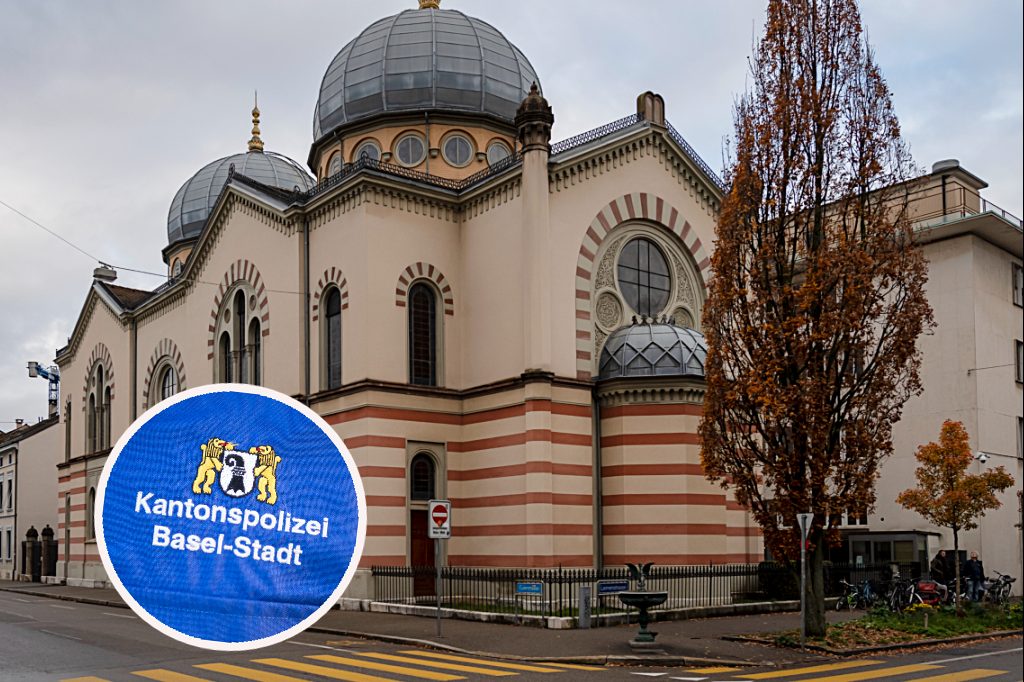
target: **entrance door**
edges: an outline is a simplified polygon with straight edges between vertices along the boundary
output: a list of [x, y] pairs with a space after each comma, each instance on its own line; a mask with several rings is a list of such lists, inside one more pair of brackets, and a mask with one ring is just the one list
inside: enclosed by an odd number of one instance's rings
[[433, 541], [428, 536], [428, 513], [426, 509], [415, 509], [410, 511], [411, 549], [411, 564], [415, 571], [413, 588], [415, 597], [426, 596], [435, 596], [435, 562]]

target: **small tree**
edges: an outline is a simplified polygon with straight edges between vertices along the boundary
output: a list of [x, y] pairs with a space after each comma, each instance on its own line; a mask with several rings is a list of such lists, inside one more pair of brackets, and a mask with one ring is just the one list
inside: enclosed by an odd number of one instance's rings
[[707, 476], [729, 487], [754, 516], [775, 559], [793, 566], [800, 555], [797, 513], [812, 513], [806, 592], [808, 634], [821, 637], [825, 631], [823, 562], [827, 543], [839, 541], [838, 523], [847, 514], [870, 512], [880, 463], [892, 450], [891, 432], [906, 399], [920, 392], [918, 337], [931, 324], [931, 311], [924, 294], [927, 266], [915, 244], [908, 214], [907, 182], [917, 173], [903, 140], [886, 84], [865, 41], [856, 0], [770, 0], [764, 34], [751, 61], [751, 86], [735, 109], [735, 153], [728, 174], [731, 186], [719, 213], [709, 295], [702, 323], [709, 347], [704, 415], [701, 425], [702, 459]]
[[957, 609], [960, 610], [959, 592], [960, 578], [959, 546], [958, 535], [961, 530], [969, 530], [977, 527], [977, 518], [984, 516], [986, 510], [999, 508], [1001, 504], [996, 494], [1014, 485], [1014, 480], [1001, 466], [977, 475], [966, 474], [966, 471], [973, 458], [970, 447], [968, 433], [961, 422], [948, 420], [942, 426], [939, 443], [932, 442], [919, 447], [915, 456], [920, 464], [915, 473], [919, 487], [908, 489], [899, 494], [896, 501], [904, 507], [917, 512], [934, 525], [951, 529], [953, 533], [956, 589], [954, 590]]

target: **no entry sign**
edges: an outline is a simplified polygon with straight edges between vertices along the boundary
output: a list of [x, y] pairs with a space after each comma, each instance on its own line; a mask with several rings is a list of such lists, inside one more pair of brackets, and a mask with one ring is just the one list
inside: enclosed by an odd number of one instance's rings
[[338, 435], [311, 410], [281, 393], [249, 385], [221, 384], [189, 390], [163, 401], [139, 418], [119, 440], [105, 464], [97, 496], [97, 543], [107, 575], [120, 594], [144, 621], [180, 642], [217, 650], [247, 650], [278, 643], [314, 624], [337, 600], [353, 577], [363, 548], [366, 526], [365, 497], [356, 465]]
[[449, 500], [430, 500], [428, 503], [429, 530], [428, 537], [432, 539], [447, 539], [451, 537], [451, 504]]

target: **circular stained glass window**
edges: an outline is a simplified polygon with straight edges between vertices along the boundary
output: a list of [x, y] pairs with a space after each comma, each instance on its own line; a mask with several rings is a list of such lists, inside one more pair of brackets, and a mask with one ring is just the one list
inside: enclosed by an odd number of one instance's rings
[[504, 143], [495, 141], [488, 146], [487, 153], [487, 158], [488, 164], [492, 166], [508, 158], [511, 154], [510, 150]]
[[665, 256], [654, 242], [647, 238], [639, 237], [629, 241], [619, 255], [617, 270], [620, 289], [627, 303], [637, 314], [652, 317], [661, 312], [668, 303], [671, 287], [671, 281], [667, 262]]
[[379, 146], [375, 142], [367, 141], [358, 146], [353, 157], [353, 162], [357, 162], [364, 158], [367, 158], [373, 161], [379, 161], [381, 154]]
[[447, 137], [444, 142], [442, 149], [443, 154], [446, 161], [453, 166], [459, 167], [463, 167], [469, 164], [472, 159], [473, 153], [473, 144], [467, 137], [458, 134], [454, 134]]
[[423, 160], [425, 156], [425, 146], [422, 138], [414, 134], [410, 134], [399, 139], [395, 147], [395, 153], [400, 163], [406, 166], [415, 166], [420, 164]]

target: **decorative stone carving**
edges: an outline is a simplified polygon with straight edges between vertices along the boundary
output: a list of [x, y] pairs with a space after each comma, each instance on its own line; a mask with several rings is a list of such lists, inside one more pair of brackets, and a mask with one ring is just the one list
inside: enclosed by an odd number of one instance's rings
[[622, 243], [626, 237], [621, 237], [613, 242], [607, 247], [597, 270], [597, 275], [595, 281], [595, 286], [597, 290], [604, 288], [613, 288], [616, 286], [615, 279], [615, 274], [616, 258]]
[[696, 302], [690, 269], [673, 253], [671, 256], [675, 272], [676, 286], [676, 297], [677, 301], [685, 304], [691, 309], [696, 308]]
[[622, 305], [614, 294], [606, 291], [599, 296], [596, 307], [596, 318], [600, 326], [608, 330], [613, 330], [617, 328], [622, 320], [623, 310]]
[[682, 327], [696, 330], [695, 321], [692, 314], [685, 307], [677, 307], [673, 313], [675, 324]]

